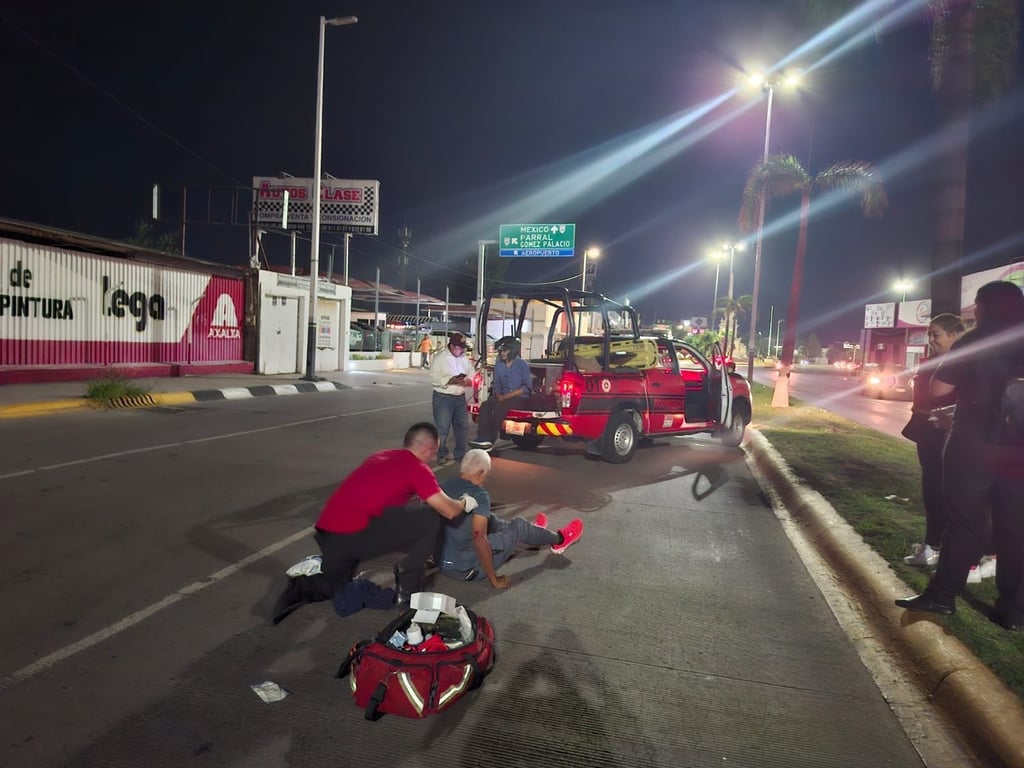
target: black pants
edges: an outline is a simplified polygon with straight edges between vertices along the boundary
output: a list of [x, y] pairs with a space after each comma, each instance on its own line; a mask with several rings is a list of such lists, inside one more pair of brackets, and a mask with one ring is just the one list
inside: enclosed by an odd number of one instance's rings
[[965, 585], [970, 568], [984, 554], [987, 516], [990, 509], [995, 552], [997, 556], [996, 586], [998, 593], [996, 608], [1012, 621], [1024, 623], [1024, 466], [1009, 467], [999, 461], [995, 447], [985, 441], [982, 426], [954, 422], [944, 454], [943, 481], [947, 503], [947, 523], [937, 570], [927, 588], [932, 597], [950, 603]]
[[947, 434], [942, 430], [933, 427], [930, 433], [924, 433], [921, 440], [916, 444], [921, 472], [922, 497], [926, 521], [925, 543], [934, 550], [940, 550], [946, 522], [945, 501], [942, 482], [942, 471], [943, 451]]
[[360, 532], [348, 534], [333, 533], [317, 529], [314, 537], [321, 551], [323, 572], [337, 591], [353, 578], [360, 562], [395, 552], [402, 552], [406, 555], [399, 563], [400, 568], [413, 582], [422, 579], [426, 558], [437, 553], [442, 529], [440, 515], [425, 503], [403, 507], [386, 508], [380, 517], [372, 518], [369, 526]]
[[493, 442], [497, 440], [501, 424], [510, 409], [522, 409], [529, 399], [525, 396], [518, 396], [499, 401], [496, 395], [492, 395], [485, 400], [479, 410], [477, 426], [477, 441], [486, 442]]

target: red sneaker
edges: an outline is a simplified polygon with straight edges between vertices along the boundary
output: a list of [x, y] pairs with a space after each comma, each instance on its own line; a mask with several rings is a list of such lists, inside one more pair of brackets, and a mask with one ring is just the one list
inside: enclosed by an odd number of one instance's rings
[[533, 523], [535, 525], [542, 528], [547, 528], [548, 523], [548, 519], [545, 513], [542, 512], [537, 514]]
[[582, 519], [577, 518], [572, 521], [566, 526], [558, 531], [563, 538], [563, 543], [551, 546], [551, 552], [557, 554], [562, 554], [581, 537], [584, 526]]

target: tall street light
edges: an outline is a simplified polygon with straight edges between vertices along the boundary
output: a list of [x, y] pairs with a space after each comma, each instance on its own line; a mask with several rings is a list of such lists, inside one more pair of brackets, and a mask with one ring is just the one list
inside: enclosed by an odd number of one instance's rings
[[725, 256], [724, 252], [720, 250], [713, 250], [708, 253], [708, 258], [712, 259], [716, 264], [715, 279], [715, 285], [713, 299], [712, 311], [709, 317], [709, 322], [713, 319], [717, 309], [721, 261]]
[[[727, 254], [729, 258], [728, 306], [726, 310], [726, 332], [724, 354], [729, 355], [730, 353], [728, 348], [730, 336], [730, 330], [733, 313], [732, 307], [734, 296], [734, 267], [735, 251], [745, 251], [745, 245], [741, 242], [739, 243], [724, 243], [719, 246], [719, 252], [723, 256]], [[717, 270], [716, 272], [716, 304], [717, 302]], [[732, 336], [736, 335], [733, 331]]]
[[893, 288], [896, 291], [901, 293], [901, 302], [905, 302], [906, 300], [907, 291], [914, 287], [914, 283], [905, 279], [901, 279], [894, 283]]
[[321, 211], [322, 143], [324, 53], [325, 29], [327, 25], [340, 26], [358, 23], [355, 16], [340, 17], [328, 19], [321, 15], [319, 26], [319, 42], [316, 101], [313, 195], [313, 220], [312, 224], [310, 283], [305, 379], [311, 381], [316, 380], [315, 372], [316, 362], [317, 310]]
[[[590, 260], [596, 260], [600, 255], [599, 249], [595, 248], [589, 248], [584, 250], [583, 255], [583, 269], [581, 286], [581, 290], [585, 292], [587, 291], [587, 286], [588, 264]], [[595, 267], [595, 277], [596, 275], [596, 265]], [[591, 284], [591, 289], [594, 287]]]
[[[762, 190], [759, 202], [758, 224], [754, 260], [754, 279], [750, 315], [750, 325], [748, 345], [748, 365], [747, 378], [749, 382], [753, 380], [754, 359], [755, 355], [751, 350], [756, 350], [756, 328], [762, 255], [763, 230], [766, 202], [765, 192]], [[781, 87], [797, 87], [801, 81], [798, 73], [773, 73], [769, 75], [762, 73], [756, 73], [748, 77], [748, 82], [755, 87], [759, 87], [768, 94], [763, 159], [767, 160], [769, 155], [772, 112], [775, 89]]]

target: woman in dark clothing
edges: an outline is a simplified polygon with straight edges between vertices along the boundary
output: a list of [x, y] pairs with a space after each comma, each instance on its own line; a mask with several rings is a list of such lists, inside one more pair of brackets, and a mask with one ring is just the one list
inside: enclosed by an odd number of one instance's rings
[[942, 455], [949, 427], [933, 420], [932, 410], [955, 404], [955, 393], [934, 399], [929, 392], [930, 383], [941, 356], [947, 351], [965, 330], [958, 316], [947, 313], [933, 317], [928, 328], [929, 358], [921, 365], [913, 381], [913, 404], [911, 417], [902, 434], [916, 444], [921, 472], [922, 499], [926, 524], [924, 541], [913, 545], [911, 554], [903, 560], [910, 565], [926, 567], [936, 565], [946, 519], [942, 485]]
[[956, 611], [955, 598], [967, 581], [970, 569], [982, 553], [987, 510], [991, 509], [991, 518], [998, 561], [996, 575], [997, 599], [993, 619], [1008, 630], [1024, 631], [1024, 507], [1024, 464], [1020, 447], [999, 445], [992, 434], [1002, 402], [1003, 389], [1011, 373], [1024, 363], [1024, 295], [1016, 284], [1000, 281], [981, 286], [976, 296], [976, 328], [963, 336], [942, 359], [934, 375], [930, 391], [936, 397], [956, 391], [956, 410], [942, 461], [947, 519], [937, 570], [922, 595], [895, 600], [897, 605], [911, 610], [950, 614]]

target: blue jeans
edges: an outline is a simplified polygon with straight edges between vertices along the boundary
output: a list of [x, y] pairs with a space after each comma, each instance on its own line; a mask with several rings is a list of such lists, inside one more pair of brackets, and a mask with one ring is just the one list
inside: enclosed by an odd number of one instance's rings
[[461, 461], [467, 450], [468, 434], [468, 418], [466, 398], [462, 395], [454, 395], [444, 394], [434, 391], [432, 397], [432, 407], [434, 423], [438, 430], [439, 437], [438, 460], [444, 460], [448, 454], [447, 440], [450, 431], [454, 433], [455, 444], [453, 455], [454, 461]]
[[[518, 517], [507, 520], [491, 516], [489, 523], [490, 531], [487, 536], [492, 552], [492, 559], [495, 570], [514, 556], [521, 547], [537, 547], [557, 544], [560, 537], [557, 531], [541, 528], [524, 518]], [[442, 574], [456, 580], [484, 580], [486, 576], [475, 554], [471, 557], [474, 565], [470, 566], [466, 553], [451, 549], [442, 552], [440, 567]], [[447, 538], [445, 542], [446, 548], [448, 544]]]

